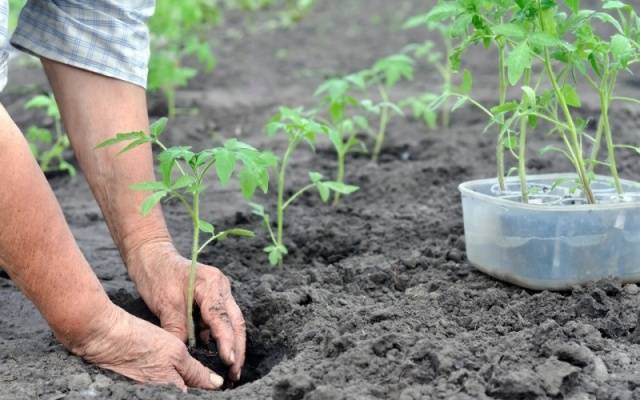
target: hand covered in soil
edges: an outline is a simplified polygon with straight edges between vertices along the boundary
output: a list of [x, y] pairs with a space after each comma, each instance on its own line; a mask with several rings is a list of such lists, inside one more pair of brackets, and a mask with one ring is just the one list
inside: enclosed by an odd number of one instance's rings
[[75, 343], [67, 343], [71, 351], [97, 366], [108, 369], [142, 383], [173, 384], [186, 392], [187, 386], [208, 389], [219, 389], [223, 383], [223, 378], [215, 374], [190, 356], [185, 344], [166, 331], [141, 319], [134, 317], [118, 307], [112, 305], [106, 313], [95, 319], [97, 327], [92, 327], [91, 334]]
[[[151, 310], [160, 320], [162, 328], [171, 333], [183, 342], [187, 341], [186, 299], [185, 290], [191, 261], [179, 255], [172, 245], [156, 245], [152, 251], [148, 248], [128, 262], [130, 273], [142, 297]], [[241, 311], [232, 296], [230, 282], [219, 269], [199, 263], [196, 280], [194, 299], [199, 307], [202, 321], [196, 321], [196, 326], [202, 326], [199, 336], [205, 343], [211, 338], [215, 339], [220, 357], [230, 367], [229, 378], [234, 381], [239, 381], [245, 358], [246, 335], [245, 324]]]

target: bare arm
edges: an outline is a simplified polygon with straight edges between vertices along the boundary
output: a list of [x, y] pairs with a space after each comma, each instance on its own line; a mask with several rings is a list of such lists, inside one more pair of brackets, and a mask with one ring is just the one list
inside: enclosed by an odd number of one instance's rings
[[16, 284], [36, 306], [46, 319], [56, 335], [63, 344], [72, 347], [74, 338], [83, 337], [91, 334], [92, 319], [105, 314], [111, 305], [109, 300], [77, 246], [64, 220], [62, 213], [46, 180], [32, 156], [29, 148], [21, 133], [7, 114], [4, 108], [0, 106], [0, 158], [3, 162], [0, 171], [0, 237], [0, 263]]
[[[189, 262], [178, 254], [171, 241], [160, 207], [156, 207], [150, 216], [144, 217], [140, 214], [140, 206], [147, 194], [133, 191], [129, 187], [132, 183], [154, 180], [152, 153], [149, 144], [119, 156], [119, 148], [95, 149], [96, 145], [120, 132], [148, 131], [146, 96], [144, 88], [44, 59], [43, 64], [52, 86], [77, 158], [105, 217], [111, 233], [120, 251], [129, 273], [145, 302], [160, 319], [162, 327], [182, 340], [186, 341], [186, 301], [184, 294]], [[242, 313], [233, 299], [229, 281], [218, 269], [201, 264], [197, 277], [195, 299], [200, 306], [206, 329], [201, 333], [205, 341], [209, 335], [216, 339], [221, 357], [231, 366], [230, 379], [239, 380], [245, 354], [245, 328]]]
[[4, 162], [0, 172], [0, 266], [5, 269], [15, 283], [36, 306], [47, 321], [57, 338], [72, 352], [101, 367], [113, 370], [140, 382], [157, 383], [172, 383], [186, 390], [186, 384], [211, 389], [220, 387], [223, 380], [190, 357], [186, 348], [179, 340], [161, 329], [128, 314], [111, 303], [74, 240], [55, 197], [22, 135], [1, 105], [0, 108], [0, 159]]

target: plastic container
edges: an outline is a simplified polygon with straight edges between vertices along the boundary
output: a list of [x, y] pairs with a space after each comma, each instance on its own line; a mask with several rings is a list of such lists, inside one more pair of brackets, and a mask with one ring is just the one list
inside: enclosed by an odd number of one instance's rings
[[529, 203], [521, 203], [520, 186], [517, 177], [506, 178], [506, 192], [500, 192], [495, 179], [468, 181], [459, 186], [462, 198], [467, 257], [478, 269], [499, 279], [532, 289], [563, 289], [601, 279], [614, 278], [627, 282], [640, 282], [640, 184], [629, 181], [623, 181], [625, 196], [620, 200], [609, 178], [597, 177], [593, 185], [593, 191], [598, 203], [594, 205], [587, 204], [576, 184], [576, 176], [568, 174], [549, 175], [529, 176], [528, 180], [531, 196]]

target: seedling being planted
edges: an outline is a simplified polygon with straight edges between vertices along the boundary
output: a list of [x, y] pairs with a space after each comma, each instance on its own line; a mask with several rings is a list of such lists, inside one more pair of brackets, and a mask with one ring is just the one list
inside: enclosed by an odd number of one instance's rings
[[76, 175], [76, 168], [64, 159], [64, 151], [70, 147], [70, 142], [62, 127], [61, 116], [55, 98], [51, 93], [47, 95], [38, 95], [29, 100], [25, 105], [25, 109], [31, 109], [36, 108], [45, 110], [46, 114], [53, 122], [53, 132], [48, 129], [35, 126], [30, 126], [27, 130], [25, 136], [29, 143], [32, 152], [44, 173], [61, 172], [67, 173], [71, 176]]
[[306, 192], [314, 189], [318, 191], [321, 199], [325, 203], [329, 201], [333, 191], [345, 195], [358, 191], [358, 187], [335, 181], [326, 180], [319, 172], [309, 172], [310, 183], [297, 191], [289, 197], [285, 199], [286, 172], [292, 156], [302, 143], [306, 142], [313, 150], [318, 135], [328, 135], [331, 130], [329, 126], [316, 121], [309, 114], [300, 109], [294, 109], [282, 107], [266, 126], [267, 136], [272, 137], [278, 133], [282, 133], [287, 136], [288, 144], [278, 168], [276, 217], [276, 232], [274, 233], [271, 222], [271, 217], [260, 204], [252, 204], [255, 214], [262, 218], [269, 233], [271, 244], [264, 249], [272, 266], [281, 266], [284, 258], [289, 253], [284, 241], [284, 220], [285, 210], [297, 199]]
[[[142, 132], [121, 133], [96, 146], [100, 148], [126, 143], [119, 154], [125, 153], [139, 146], [149, 143], [158, 146], [161, 150], [157, 157], [161, 180], [157, 181], [143, 182], [132, 185], [133, 190], [151, 193], [141, 205], [141, 213], [147, 216], [162, 199], [176, 198], [180, 202], [191, 218], [193, 227], [193, 233], [191, 255], [191, 264], [186, 292], [187, 302], [188, 343], [191, 348], [196, 344], [193, 315], [194, 288], [199, 255], [210, 243], [223, 240], [230, 236], [253, 237], [254, 233], [246, 229], [234, 228], [219, 231], [210, 223], [201, 218], [201, 196], [209, 179], [210, 173], [213, 169], [220, 185], [226, 185], [235, 172], [239, 178], [241, 190], [245, 198], [250, 199], [258, 188], [267, 193], [269, 183], [269, 169], [277, 163], [275, 156], [267, 152], [261, 152], [249, 145], [234, 139], [228, 140], [223, 146], [195, 152], [186, 146], [166, 147], [159, 139], [166, 126], [167, 119], [163, 118], [151, 125], [149, 134]], [[208, 236], [202, 241], [201, 234]]]

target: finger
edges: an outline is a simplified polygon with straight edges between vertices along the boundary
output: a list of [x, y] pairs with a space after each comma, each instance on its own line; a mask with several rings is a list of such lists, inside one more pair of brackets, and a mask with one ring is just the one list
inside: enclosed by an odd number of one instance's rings
[[161, 327], [166, 331], [170, 333], [179, 339], [184, 343], [186, 342], [188, 337], [186, 327], [186, 320], [184, 315], [177, 313], [172, 313], [168, 315], [160, 317], [161, 323]]
[[170, 379], [166, 382], [157, 382], [160, 384], [172, 384], [179, 388], [182, 392], [187, 393], [187, 385], [186, 385], [184, 380], [177, 372], [173, 372], [169, 378]]
[[221, 388], [224, 383], [224, 379], [207, 368], [189, 355], [185, 348], [182, 359], [180, 361], [175, 367], [177, 371], [188, 386], [193, 387], [213, 390]]
[[234, 345], [235, 347], [235, 340], [233, 328], [228, 311], [226, 309], [224, 300], [220, 297], [203, 309], [201, 309], [202, 318], [209, 328], [211, 332], [211, 336], [215, 339], [220, 356], [227, 365], [232, 365], [236, 363]]
[[233, 299], [229, 299], [227, 302], [227, 308], [229, 311], [229, 315], [234, 333], [234, 350], [235, 360], [230, 369], [230, 378], [234, 381], [240, 381], [241, 371], [245, 361], [246, 343], [246, 324], [240, 309]]

